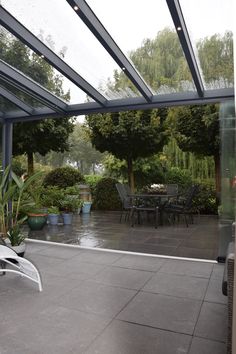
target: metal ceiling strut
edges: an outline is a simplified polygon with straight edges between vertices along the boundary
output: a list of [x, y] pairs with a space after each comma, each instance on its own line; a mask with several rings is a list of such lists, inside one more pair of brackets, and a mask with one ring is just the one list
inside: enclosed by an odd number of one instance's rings
[[19, 108], [29, 114], [31, 114], [33, 113], [33, 109], [32, 107], [21, 100], [15, 95], [4, 87], [0, 85], [0, 96], [4, 97], [5, 98], [11, 102]]
[[78, 8], [77, 12], [74, 10], [102, 45], [112, 57], [132, 82], [148, 103], [152, 101], [153, 94], [152, 92], [143, 79], [136, 70], [125, 55], [123, 53], [111, 36], [102, 24], [88, 5], [84, 0], [65, 0], [70, 4], [73, 9]]
[[[200, 98], [196, 92], [176, 93], [171, 94], [155, 95], [152, 103], [147, 103], [143, 97], [137, 97], [133, 98], [109, 101], [109, 105], [106, 107], [102, 107], [95, 102], [88, 102], [86, 103], [69, 105], [67, 111], [67, 117], [97, 113], [117, 112], [122, 111], [143, 109], [141, 110], [166, 107], [170, 107], [184, 105], [190, 105], [214, 103], [222, 102], [234, 98], [234, 91], [233, 87], [228, 89], [206, 90], [204, 98]], [[37, 120], [48, 118], [49, 116], [53, 118], [59, 118], [63, 116], [62, 114], [56, 113], [44, 107], [45, 108], [39, 108], [34, 110], [34, 114], [30, 117], [23, 114], [23, 112], [7, 112], [6, 118], [13, 122]]]
[[101, 94], [75, 71], [50, 49], [33, 34], [25, 27], [18, 21], [6, 10], [0, 5], [0, 24], [29, 47], [40, 56], [43, 56], [45, 60], [55, 68], [77, 86], [96, 101], [102, 105], [105, 105], [107, 101], [105, 97]]
[[179, 1], [180, 0], [166, 0], [172, 18], [178, 35], [179, 39], [187, 61], [191, 74], [199, 96], [202, 97], [204, 96], [204, 87], [201, 76], [200, 72], [191, 42], [185, 22]]
[[26, 89], [29, 94], [31, 92], [44, 101], [48, 103], [53, 110], [65, 112], [67, 107], [67, 104], [63, 101], [29, 78], [24, 75], [20, 72], [11, 66], [0, 59], [0, 76], [2, 76], [2, 78], [9, 79], [11, 83], [12, 82], [16, 82], [21, 87]]

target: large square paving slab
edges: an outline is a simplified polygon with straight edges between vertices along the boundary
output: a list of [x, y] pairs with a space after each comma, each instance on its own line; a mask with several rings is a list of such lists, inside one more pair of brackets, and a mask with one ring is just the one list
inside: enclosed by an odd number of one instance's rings
[[187, 334], [193, 334], [194, 329], [201, 307], [201, 302], [199, 301], [155, 294], [140, 292], [118, 316], [119, 319], [140, 324]]

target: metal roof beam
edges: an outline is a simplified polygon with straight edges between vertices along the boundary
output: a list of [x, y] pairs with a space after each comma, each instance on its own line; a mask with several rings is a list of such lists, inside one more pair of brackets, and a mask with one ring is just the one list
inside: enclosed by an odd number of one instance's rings
[[26, 88], [27, 92], [31, 92], [41, 99], [49, 104], [51, 108], [57, 111], [61, 111], [65, 112], [67, 108], [68, 105], [63, 101], [38, 84], [36, 83], [31, 79], [27, 77], [23, 74], [8, 64], [1, 60], [0, 61], [0, 75], [5, 78], [10, 78], [8, 79], [12, 82], [16, 82], [20, 87]]
[[29, 114], [31, 114], [33, 113], [33, 109], [32, 107], [21, 100], [15, 95], [4, 87], [0, 85], [0, 95], [11, 102], [19, 108]]
[[187, 61], [191, 74], [199, 96], [202, 97], [204, 96], [204, 87], [201, 76], [200, 71], [196, 59], [191, 42], [185, 22], [179, 1], [180, 0], [166, 0], [171, 15], [178, 35], [179, 39]]
[[[67, 116], [69, 117], [78, 115], [82, 115], [98, 113], [103, 113], [123, 111], [129, 110], [148, 109], [186, 105], [213, 104], [225, 101], [225, 100], [234, 99], [234, 91], [233, 87], [228, 89], [224, 89], [210, 90], [205, 92], [204, 98], [200, 98], [196, 92], [178, 93], [158, 95], [154, 95], [152, 103], [147, 103], [143, 97], [138, 97], [126, 99], [109, 101], [109, 106], [105, 107], [102, 107], [95, 102], [91, 102], [80, 104], [74, 104], [68, 106]], [[51, 117], [52, 118], [60, 118], [62, 115], [51, 111], [47, 108], [41, 108], [39, 109], [35, 109], [34, 113], [31, 117], [23, 115], [22, 112], [8, 112], [3, 118], [12, 120], [13, 122], [37, 120]]]
[[123, 53], [111, 36], [96, 16], [88, 5], [84, 0], [67, 0], [67, 1], [82, 20], [102, 45], [112, 57], [143, 96], [148, 103], [152, 101], [153, 94], [143, 79], [133, 66], [128, 59]]
[[86, 93], [91, 97], [97, 102], [105, 106], [107, 99], [101, 94], [75, 71], [50, 49], [33, 34], [25, 27], [18, 21], [7, 11], [0, 5], [0, 24], [6, 28], [10, 32], [35, 52], [42, 57], [49, 63], [66, 77], [72, 82]]

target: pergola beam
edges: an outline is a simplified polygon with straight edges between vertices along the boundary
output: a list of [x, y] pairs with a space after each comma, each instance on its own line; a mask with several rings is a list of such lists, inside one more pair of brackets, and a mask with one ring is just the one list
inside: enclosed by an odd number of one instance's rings
[[11, 102], [19, 108], [25, 112], [29, 114], [31, 114], [33, 113], [33, 109], [32, 107], [21, 100], [15, 95], [4, 87], [0, 85], [0, 95]]
[[0, 61], [0, 75], [7, 80], [9, 78], [10, 82], [14, 82], [21, 87], [26, 89], [29, 94], [31, 92], [45, 102], [49, 104], [52, 109], [58, 111], [66, 111], [67, 105], [66, 103], [35, 82], [31, 79], [27, 77], [17, 70], [8, 64], [1, 60]]
[[75, 71], [68, 65], [58, 56], [17, 20], [7, 11], [0, 5], [0, 24], [4, 27], [15, 36], [39, 55], [43, 57], [46, 61], [60, 72], [72, 82], [97, 102], [103, 105], [105, 105], [107, 101], [105, 97], [102, 95], [92, 86]]
[[135, 86], [145, 99], [148, 103], [152, 101], [153, 94], [150, 89], [131, 63], [118, 46], [88, 5], [84, 0], [67, 0], [67, 1], [93, 34], [116, 62]]
[[[234, 97], [234, 91], [232, 87], [228, 89], [224, 89], [210, 90], [205, 92], [204, 98], [200, 98], [196, 92], [164, 94], [166, 95], [154, 95], [152, 103], [147, 103], [143, 97], [138, 97], [127, 99], [109, 101], [109, 106], [105, 107], [102, 107], [95, 102], [91, 102], [80, 104], [69, 105], [66, 115], [69, 117], [74, 116], [98, 113], [103, 113], [123, 111], [129, 110], [148, 109], [186, 105], [212, 104], [221, 102], [235, 98]], [[54, 113], [47, 108], [41, 108], [39, 109], [35, 109], [33, 116], [29, 117], [22, 114], [22, 112], [8, 112], [4, 117], [5, 119], [13, 122], [37, 120], [47, 118], [50, 116], [52, 118], [58, 118], [62, 116], [62, 114]]]
[[202, 97], [204, 96], [204, 87], [201, 76], [200, 71], [196, 59], [191, 42], [185, 22], [180, 5], [179, 0], [166, 0], [171, 15], [178, 35], [180, 42], [186, 58], [191, 74], [199, 96]]

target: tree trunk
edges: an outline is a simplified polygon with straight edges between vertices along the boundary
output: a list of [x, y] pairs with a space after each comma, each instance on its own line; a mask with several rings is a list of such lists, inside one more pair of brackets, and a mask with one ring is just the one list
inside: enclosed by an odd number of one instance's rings
[[132, 159], [127, 159], [128, 173], [128, 180], [131, 191], [133, 194], [135, 191], [135, 187], [134, 176], [133, 167], [133, 163]]
[[28, 174], [29, 176], [33, 174], [34, 172], [34, 157], [32, 152], [28, 153], [27, 152], [27, 156], [28, 170]]
[[215, 155], [214, 157], [215, 167], [215, 179], [216, 189], [217, 199], [221, 198], [220, 197], [221, 187], [221, 175], [220, 166], [221, 168], [220, 163], [220, 157], [219, 155]]

